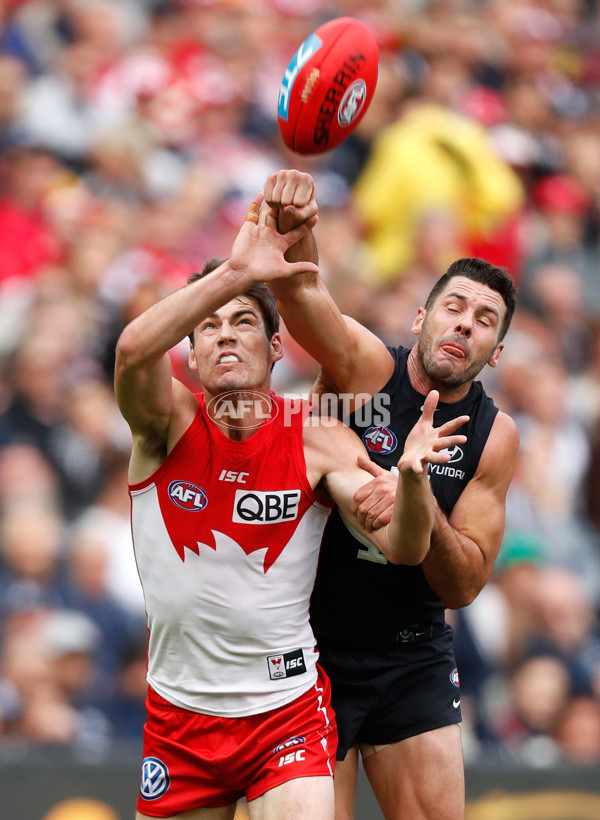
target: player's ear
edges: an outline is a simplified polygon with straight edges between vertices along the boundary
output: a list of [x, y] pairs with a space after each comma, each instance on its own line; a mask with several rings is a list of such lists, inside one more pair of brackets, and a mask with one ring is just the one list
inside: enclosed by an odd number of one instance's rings
[[502, 350], [504, 347], [504, 343], [499, 343], [492, 354], [487, 363], [491, 367], [496, 367]]
[[189, 350], [188, 365], [191, 370], [197, 370], [198, 366], [193, 346], [193, 345], [190, 339]]
[[426, 311], [424, 307], [419, 307], [411, 329], [414, 335], [420, 335], [423, 323], [426, 315]]
[[278, 333], [274, 333], [270, 341], [271, 355], [271, 362], [273, 363], [279, 360], [283, 357], [283, 345], [281, 335]]

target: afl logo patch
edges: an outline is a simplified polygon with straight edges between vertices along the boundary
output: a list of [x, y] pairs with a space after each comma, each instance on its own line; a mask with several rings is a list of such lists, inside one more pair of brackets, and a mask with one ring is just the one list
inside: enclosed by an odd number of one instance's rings
[[454, 668], [450, 674], [449, 679], [451, 683], [454, 687], [459, 688], [460, 684], [459, 679], [459, 674], [457, 668]]
[[367, 95], [367, 89], [366, 84], [363, 79], [358, 79], [351, 84], [345, 92], [338, 109], [338, 123], [343, 127], [349, 126], [361, 112], [365, 103]]
[[285, 742], [278, 745], [273, 749], [273, 755], [274, 755], [286, 749], [292, 747], [296, 745], [300, 745], [305, 743], [305, 737], [301, 736], [294, 736], [285, 741]]
[[155, 757], [145, 757], [142, 763], [142, 769], [140, 791], [141, 797], [146, 800], [154, 800], [165, 794], [170, 785], [170, 778], [168, 768], [162, 761]]
[[371, 426], [363, 435], [363, 441], [367, 449], [372, 452], [385, 454], [393, 452], [397, 446], [397, 439], [395, 435], [389, 428], [381, 426]]
[[207, 496], [205, 490], [190, 482], [179, 480], [175, 480], [170, 483], [168, 489], [168, 494], [171, 501], [184, 510], [193, 511], [199, 511], [205, 508], [207, 504]]

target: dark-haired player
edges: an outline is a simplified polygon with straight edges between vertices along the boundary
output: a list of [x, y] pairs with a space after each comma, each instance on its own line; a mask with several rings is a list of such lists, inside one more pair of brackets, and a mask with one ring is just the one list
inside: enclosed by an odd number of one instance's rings
[[[457, 608], [472, 602], [489, 578], [503, 536], [506, 494], [515, 468], [519, 437], [513, 420], [497, 409], [476, 378], [485, 365], [496, 367], [516, 304], [515, 286], [506, 271], [475, 257], [455, 261], [433, 287], [424, 307], [419, 308], [411, 329], [417, 339], [412, 349], [387, 347], [373, 334], [349, 317], [343, 317], [317, 274], [311, 273], [271, 283], [287, 326], [294, 337], [322, 366], [315, 392], [344, 394], [353, 414], [349, 422], [368, 449], [375, 481], [356, 494], [355, 507], [368, 527], [382, 523], [390, 496], [384, 488], [395, 480], [389, 473], [431, 389], [440, 392], [434, 419], [440, 423], [464, 413], [471, 419], [461, 430], [467, 435], [467, 444], [453, 449], [447, 465], [429, 465], [430, 486], [436, 504], [430, 549], [420, 566], [393, 566], [380, 552], [345, 525], [342, 515], [335, 511], [327, 524], [310, 612], [322, 663], [332, 682], [332, 699], [338, 722], [339, 742], [336, 769], [336, 820], [352, 820], [359, 751], [367, 776], [387, 820], [461, 820], [464, 816], [464, 773], [459, 723], [461, 719], [459, 677], [454, 658], [452, 631], [444, 618], [445, 607]], [[312, 177], [297, 171], [282, 171], [269, 177], [263, 190], [283, 231], [314, 216], [317, 210]], [[317, 259], [314, 241], [308, 236], [288, 253], [289, 258]]]
[[[234, 244], [230, 258], [148, 309], [125, 328], [117, 345], [115, 386], [119, 406], [132, 431], [133, 441], [129, 470], [133, 540], [146, 606], [149, 632], [147, 716], [137, 817], [185, 818], [189, 820], [232, 820], [238, 798], [246, 796], [252, 820], [331, 820], [334, 812], [333, 775], [336, 734], [327, 678], [319, 670], [308, 610], [323, 529], [334, 501], [347, 519], [393, 561], [419, 562], [428, 550], [433, 511], [424, 464], [430, 460], [442, 466], [450, 458], [439, 450], [466, 441], [464, 435], [447, 435], [466, 421], [466, 416], [433, 428], [437, 394], [432, 392], [397, 464], [400, 475], [390, 524], [371, 534], [350, 507], [354, 492], [371, 477], [356, 462], [365, 451], [358, 437], [340, 422], [309, 415], [308, 403], [283, 400], [270, 391], [271, 368], [283, 356], [275, 300], [262, 281], [318, 269], [309, 263], [287, 264], [283, 253], [308, 230], [308, 224], [282, 237], [258, 197]], [[189, 365], [198, 375], [202, 392], [194, 393], [173, 377], [168, 351], [190, 334]]]

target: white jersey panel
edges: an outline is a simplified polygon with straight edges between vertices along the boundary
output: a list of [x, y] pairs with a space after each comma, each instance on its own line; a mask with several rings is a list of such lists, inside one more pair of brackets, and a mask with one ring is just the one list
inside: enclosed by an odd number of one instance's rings
[[[315, 684], [317, 653], [308, 617], [309, 603], [315, 577], [322, 534], [330, 509], [313, 502], [299, 520], [293, 534], [272, 565], [265, 571], [265, 548], [246, 553], [232, 537], [214, 528], [209, 543], [198, 542], [185, 550], [183, 562], [173, 545], [161, 512], [155, 484], [132, 492], [132, 528], [137, 561], [145, 597], [150, 637], [148, 681], [158, 694], [175, 705], [198, 712], [234, 718], [262, 712], [289, 703]], [[228, 529], [225, 515], [221, 529]]]

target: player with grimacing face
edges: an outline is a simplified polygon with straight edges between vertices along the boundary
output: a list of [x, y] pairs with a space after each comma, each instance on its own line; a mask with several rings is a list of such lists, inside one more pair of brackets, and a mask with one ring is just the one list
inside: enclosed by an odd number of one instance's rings
[[[285, 399], [270, 391], [271, 369], [283, 354], [275, 299], [263, 281], [318, 270], [314, 264], [288, 262], [283, 254], [309, 230], [306, 225], [283, 236], [258, 196], [234, 243], [230, 257], [155, 304], [123, 328], [116, 350], [115, 387], [118, 405], [132, 432], [129, 484], [134, 549], [148, 616], [148, 692], [137, 819], [233, 820], [238, 800], [245, 797], [252, 820], [334, 820], [333, 774], [337, 737], [327, 678], [320, 669], [308, 612], [323, 530], [335, 502], [350, 524], [393, 562], [419, 563], [428, 549], [433, 510], [425, 464], [446, 465], [449, 447], [465, 444], [466, 435], [454, 431], [469, 420], [464, 414], [436, 426], [432, 422], [439, 395], [432, 390], [397, 462], [399, 477], [389, 524], [371, 532], [352, 509], [352, 496], [371, 476], [357, 462], [366, 453], [357, 435], [336, 419], [321, 419], [306, 402]], [[200, 379], [196, 393], [173, 377], [169, 351], [188, 335], [190, 342], [189, 363]], [[269, 414], [252, 401], [257, 393], [268, 398]], [[221, 414], [219, 399], [227, 397], [228, 412]]]
[[[335, 781], [336, 820], [352, 820], [359, 756], [386, 820], [463, 820], [465, 800], [460, 721], [460, 676], [454, 656], [452, 629], [446, 621], [445, 610], [469, 605], [489, 579], [504, 534], [506, 494], [516, 465], [519, 441], [516, 423], [497, 408], [476, 378], [485, 366], [497, 367], [516, 303], [516, 288], [507, 272], [480, 258], [457, 259], [438, 280], [411, 325], [416, 340], [412, 348], [388, 346], [350, 317], [342, 316], [319, 276], [308, 273], [270, 284], [289, 332], [322, 367], [313, 391], [359, 397], [351, 405], [348, 423], [362, 439], [372, 461], [361, 463], [375, 478], [356, 493], [352, 505], [366, 527], [378, 527], [387, 520], [389, 502], [395, 486], [394, 461], [431, 390], [438, 391], [440, 399], [434, 414], [437, 424], [460, 412], [469, 415], [466, 444], [453, 449], [450, 463], [427, 467], [435, 509], [429, 550], [419, 566], [395, 567], [349, 530], [335, 510], [327, 523], [311, 606], [311, 619], [323, 666], [330, 678], [339, 736]], [[310, 175], [289, 169], [268, 176], [263, 191], [281, 230], [289, 230], [318, 213], [314, 184]], [[369, 418], [369, 405], [389, 408], [390, 417], [375, 445], [361, 418]], [[288, 251], [288, 259], [317, 259], [315, 238], [308, 235]]]
[[456, 274], [444, 284], [432, 290], [424, 308], [419, 308], [411, 330], [419, 337], [413, 349], [414, 357], [409, 355], [409, 366], [423, 387], [435, 384], [443, 389], [445, 400], [460, 397], [486, 364], [495, 368], [504, 345], [498, 341], [507, 313], [502, 296], [485, 285]]

